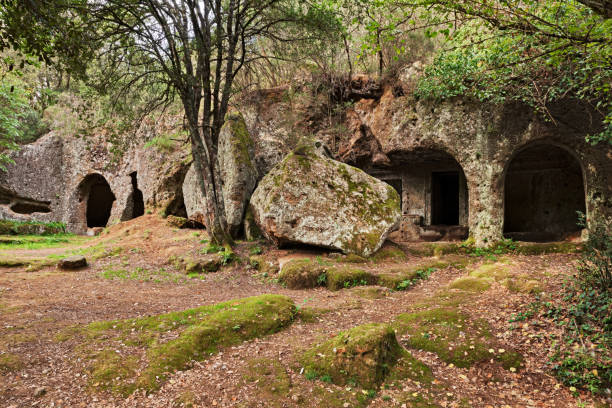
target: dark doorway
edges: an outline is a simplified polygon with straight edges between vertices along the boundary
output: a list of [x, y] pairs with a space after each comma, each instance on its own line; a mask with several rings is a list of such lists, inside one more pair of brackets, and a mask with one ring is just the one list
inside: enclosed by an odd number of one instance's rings
[[137, 171], [130, 174], [133, 192], [132, 190], [131, 199], [128, 199], [128, 203], [132, 202], [132, 213], [130, 218], [135, 218], [144, 215], [145, 211], [143, 196], [142, 191], [138, 189], [137, 176]]
[[432, 203], [432, 225], [459, 225], [459, 184], [460, 180], [458, 172], [434, 172], [432, 175], [432, 193], [431, 197]]
[[510, 163], [505, 179], [505, 199], [504, 232], [506, 237], [526, 241], [550, 241], [562, 239], [582, 229], [577, 225], [578, 219], [577, 212], [585, 213], [585, 196], [582, 172], [579, 162], [565, 150], [557, 146], [544, 144], [530, 147], [520, 152]]
[[86, 183], [89, 187], [87, 195], [87, 206], [86, 213], [87, 227], [89, 228], [106, 226], [110, 217], [112, 207], [115, 197], [111, 190], [107, 181], [100, 174], [95, 174], [87, 177]]

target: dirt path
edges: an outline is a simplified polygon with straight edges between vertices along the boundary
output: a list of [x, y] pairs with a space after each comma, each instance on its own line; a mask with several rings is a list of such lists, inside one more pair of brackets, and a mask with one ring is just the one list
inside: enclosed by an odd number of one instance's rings
[[[381, 297], [373, 299], [364, 298], [359, 287], [332, 292], [326, 289], [290, 290], [273, 281], [274, 276], [262, 276], [243, 264], [197, 279], [189, 279], [173, 269], [171, 255], [179, 244], [183, 253], [192, 253], [202, 246], [201, 238], [192, 232], [176, 231], [150, 222], [123, 226], [99, 241], [122, 247], [123, 251], [98, 258], [89, 269], [69, 273], [47, 268], [34, 272], [24, 272], [22, 268], [0, 269], [0, 356], [17, 356], [18, 361], [0, 367], [0, 407], [44, 406], [63, 407], [152, 407], [188, 406], [209, 407], [269, 407], [354, 406], [358, 390], [305, 379], [296, 358], [301, 350], [353, 326], [373, 322], [391, 322], [400, 314], [436, 305], [437, 297], [452, 282], [479, 268], [481, 259], [464, 269], [452, 267], [436, 271], [429, 278], [407, 291], [380, 290]], [[149, 395], [139, 392], [126, 397], [95, 391], [88, 382], [87, 361], [79, 351], [80, 344], [75, 340], [59, 341], [57, 335], [67, 328], [96, 321], [155, 315], [266, 293], [284, 294], [291, 297], [300, 308], [314, 311], [315, 317], [307, 321], [299, 320], [281, 332], [224, 349], [204, 361], [194, 363], [190, 369], [173, 374], [160, 390]], [[596, 399], [585, 393], [574, 395], [556, 381], [546, 363], [551, 341], [533, 328], [509, 324], [510, 317], [534, 300], [531, 294], [511, 291], [495, 280], [486, 290], [457, 305], [457, 310], [475, 319], [485, 319], [491, 327], [493, 338], [509, 350], [514, 348], [524, 356], [524, 367], [517, 371], [510, 371], [484, 361], [469, 368], [458, 368], [443, 362], [436, 354], [412, 349], [412, 354], [432, 368], [435, 384], [428, 388], [408, 380], [387, 389], [381, 389], [368, 402], [370, 407], [503, 407], [548, 407], [595, 406]], [[546, 255], [542, 256], [521, 256], [500, 260], [507, 274], [537, 276], [544, 292], [557, 290], [563, 276], [570, 273], [574, 255]], [[254, 360], [279, 363], [277, 376], [263, 373], [260, 381], [248, 380]], [[292, 257], [291, 251], [266, 251], [268, 259]], [[110, 271], [140, 271], [135, 276], [116, 278]]]

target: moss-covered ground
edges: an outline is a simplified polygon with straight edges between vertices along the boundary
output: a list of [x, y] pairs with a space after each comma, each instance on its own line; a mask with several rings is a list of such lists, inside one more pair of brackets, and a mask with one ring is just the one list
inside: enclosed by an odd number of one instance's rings
[[[215, 353], [219, 348], [276, 332], [291, 324], [297, 312], [291, 299], [278, 295], [262, 295], [188, 310], [141, 318], [122, 320], [95, 322], [83, 327], [73, 327], [58, 336], [57, 341], [67, 341], [76, 337], [81, 339], [81, 352], [88, 362], [89, 382], [92, 387], [110, 390], [125, 396], [137, 389], [151, 391], [159, 388], [169, 373], [186, 368], [190, 361], [200, 361]], [[131, 349], [137, 347], [145, 348], [145, 355], [139, 355]]]
[[[596, 401], [582, 390], [573, 391], [556, 382], [546, 365], [549, 349], [560, 337], [554, 338], [554, 328], [542, 329], [544, 307], [533, 313], [524, 305], [545, 303], [557, 290], [564, 276], [570, 276], [576, 257], [566, 245], [529, 245], [506, 243], [500, 252], [477, 253], [458, 242], [429, 244], [428, 254], [415, 254], [410, 245], [386, 245], [378, 255], [368, 258], [298, 248], [276, 249], [261, 241], [237, 241], [233, 261], [216, 272], [187, 274], [184, 260], [201, 260], [212, 254], [205, 232], [178, 229], [157, 215], [147, 215], [140, 219], [117, 225], [82, 243], [62, 243], [36, 237], [30, 242], [2, 250], [6, 264], [15, 259], [14, 267], [0, 269], [0, 406], [91, 406], [365, 407], [572, 406], [595, 406]], [[91, 267], [77, 272], [60, 272], [54, 267], [58, 257], [76, 253], [85, 254]], [[25, 268], [42, 259], [38, 272]]]

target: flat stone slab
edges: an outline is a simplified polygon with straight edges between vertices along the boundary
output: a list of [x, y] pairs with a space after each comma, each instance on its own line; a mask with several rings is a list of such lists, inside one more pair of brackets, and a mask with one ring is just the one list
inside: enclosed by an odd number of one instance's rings
[[87, 266], [87, 259], [83, 256], [72, 256], [63, 259], [58, 262], [58, 268], [62, 269], [69, 270], [79, 269]]

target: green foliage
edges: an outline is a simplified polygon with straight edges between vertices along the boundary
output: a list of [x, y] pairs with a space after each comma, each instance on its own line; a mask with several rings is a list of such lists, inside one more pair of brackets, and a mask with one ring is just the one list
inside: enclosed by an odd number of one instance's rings
[[0, 235], [51, 235], [66, 234], [66, 224], [59, 222], [52, 222], [48, 223], [33, 221], [20, 221], [0, 220]]
[[[440, 100], [462, 95], [473, 97], [482, 101], [502, 102], [508, 100], [520, 101], [529, 105], [552, 121], [557, 121], [549, 109], [552, 102], [573, 98], [580, 99], [596, 108], [604, 119], [605, 128], [598, 134], [589, 136], [588, 140], [595, 144], [602, 141], [612, 143], [612, 103], [610, 59], [612, 55], [612, 19], [605, 19], [580, 3], [551, 0], [543, 1], [529, 0], [517, 7], [511, 2], [494, 6], [492, 1], [469, 3], [450, 1], [425, 0], [417, 2], [418, 6], [430, 6], [429, 20], [440, 25], [431, 34], [443, 34], [447, 40], [433, 63], [427, 68], [425, 77], [419, 82], [416, 93], [418, 97]], [[457, 20], [470, 19], [452, 32], [441, 23], [455, 14]]]
[[402, 280], [400, 283], [398, 283], [395, 289], [401, 291], [405, 290], [413, 286], [421, 280], [425, 280], [429, 278], [433, 272], [437, 270], [437, 268], [430, 267], [425, 269], [420, 269], [415, 272], [414, 276], [409, 279]]
[[[611, 225], [609, 221], [592, 225], [589, 231], [589, 238], [575, 276], [566, 282], [564, 300], [563, 304], [555, 305], [549, 304], [546, 315], [555, 319], [559, 324], [564, 326], [566, 331], [565, 342], [557, 344], [555, 351], [551, 358], [552, 367], [558, 377], [567, 385], [584, 388], [592, 392], [599, 393], [612, 386], [612, 280], [610, 268], [612, 264], [612, 250]], [[587, 348], [585, 344], [592, 344], [591, 349]], [[568, 319], [570, 324], [564, 324]]]
[[[597, 288], [604, 291], [612, 291], [612, 218], [604, 221], [592, 220], [593, 225], [589, 228], [589, 235], [578, 270], [578, 279], [583, 287]], [[586, 226], [584, 215], [582, 215], [582, 225]]]
[[27, 107], [24, 91], [8, 81], [2, 80], [0, 83], [0, 170], [6, 170], [5, 165], [12, 162], [7, 152], [11, 150], [16, 150], [18, 146], [16, 142], [21, 136], [20, 125], [20, 120], [23, 110]]
[[557, 342], [553, 343], [550, 365], [556, 376], [567, 386], [586, 389], [594, 393], [605, 393], [612, 385], [612, 287], [610, 283], [609, 268], [611, 264], [610, 249], [610, 226], [608, 222], [602, 222], [591, 226], [588, 240], [575, 274], [564, 283], [562, 297], [544, 303], [538, 297], [525, 310], [513, 315], [510, 321], [517, 322], [539, 317], [551, 320], [563, 329], [564, 333]]

